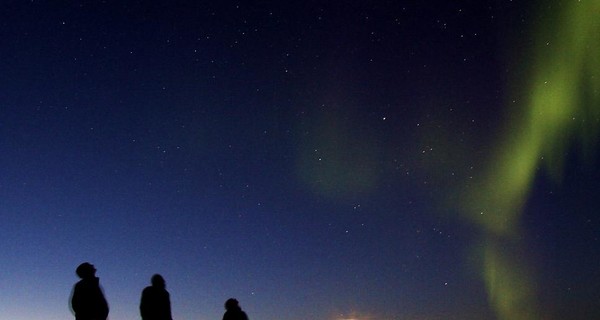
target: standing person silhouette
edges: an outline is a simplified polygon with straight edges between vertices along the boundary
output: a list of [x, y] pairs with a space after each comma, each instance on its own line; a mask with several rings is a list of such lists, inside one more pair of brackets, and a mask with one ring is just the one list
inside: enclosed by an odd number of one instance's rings
[[238, 301], [233, 298], [229, 298], [225, 303], [225, 307], [226, 311], [223, 317], [223, 320], [248, 320], [248, 318], [246, 314], [241, 308]]
[[76, 274], [82, 279], [75, 284], [71, 300], [71, 307], [75, 315], [75, 320], [106, 320], [109, 313], [109, 308], [99, 283], [99, 278], [95, 276], [96, 270], [94, 266], [88, 262], [84, 262], [77, 267]]
[[146, 287], [142, 292], [140, 307], [141, 316], [143, 320], [172, 320], [170, 300], [169, 292], [166, 289], [166, 284], [164, 278], [158, 274], [154, 274], [151, 279], [151, 286]]

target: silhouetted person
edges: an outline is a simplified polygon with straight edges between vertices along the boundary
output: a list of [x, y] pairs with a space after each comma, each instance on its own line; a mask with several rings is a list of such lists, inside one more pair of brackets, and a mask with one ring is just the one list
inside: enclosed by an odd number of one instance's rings
[[82, 279], [75, 284], [71, 300], [71, 307], [75, 314], [75, 320], [106, 320], [109, 313], [109, 308], [99, 283], [99, 278], [95, 276], [96, 270], [92, 264], [85, 262], [78, 266], [75, 273]]
[[223, 320], [248, 320], [248, 318], [246, 314], [241, 308], [238, 301], [233, 298], [229, 298], [225, 303], [225, 307], [226, 311], [223, 317]]
[[141, 316], [143, 320], [172, 320], [170, 300], [170, 296], [167, 290], [165, 281], [161, 275], [156, 274], [151, 277], [151, 286], [146, 287], [142, 292], [140, 307]]

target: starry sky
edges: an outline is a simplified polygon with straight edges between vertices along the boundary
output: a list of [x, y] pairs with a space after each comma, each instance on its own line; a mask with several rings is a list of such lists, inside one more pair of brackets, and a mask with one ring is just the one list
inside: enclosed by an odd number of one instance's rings
[[75, 267], [86, 260], [95, 265], [110, 308], [110, 320], [139, 319], [139, 295], [154, 273], [163, 274], [170, 292], [174, 319], [220, 319], [226, 298], [236, 297], [251, 319], [277, 320], [504, 319], [589, 319], [600, 316], [600, 202], [600, 159], [595, 155], [600, 124], [600, 53], [599, 24], [585, 14], [600, 14], [600, 1], [384, 1], [81, 1], [3, 0], [0, 11], [0, 315], [10, 320], [72, 318], [68, 299], [76, 280]]

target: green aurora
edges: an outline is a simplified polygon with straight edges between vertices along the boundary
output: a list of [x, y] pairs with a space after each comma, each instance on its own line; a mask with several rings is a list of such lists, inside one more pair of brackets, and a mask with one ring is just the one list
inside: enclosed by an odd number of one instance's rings
[[538, 24], [539, 29], [533, 31], [536, 42], [529, 64], [530, 77], [525, 87], [527, 99], [515, 112], [492, 153], [481, 180], [472, 185], [465, 193], [462, 204], [466, 219], [480, 228], [483, 234], [483, 275], [490, 304], [499, 319], [523, 320], [545, 318], [536, 300], [536, 287], [531, 265], [522, 252], [521, 233], [519, 226], [523, 206], [530, 192], [537, 170], [542, 167], [559, 182], [565, 154], [575, 144], [579, 144], [585, 156], [590, 156], [598, 135], [600, 108], [600, 18], [600, 0], [558, 2], [547, 7], [539, 15], [544, 21]]

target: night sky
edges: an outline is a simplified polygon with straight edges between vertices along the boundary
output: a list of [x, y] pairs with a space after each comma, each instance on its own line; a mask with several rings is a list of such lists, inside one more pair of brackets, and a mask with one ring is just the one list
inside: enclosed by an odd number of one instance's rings
[[110, 320], [139, 319], [139, 296], [155, 272], [164, 276], [171, 298], [174, 319], [220, 320], [226, 298], [235, 297], [252, 320], [540, 319], [600, 319], [600, 165], [598, 135], [600, 128], [600, 47], [600, 1], [253, 1], [83, 1], [3, 0], [0, 7], [0, 318], [70, 320], [69, 298], [80, 262], [94, 263], [110, 308]]

